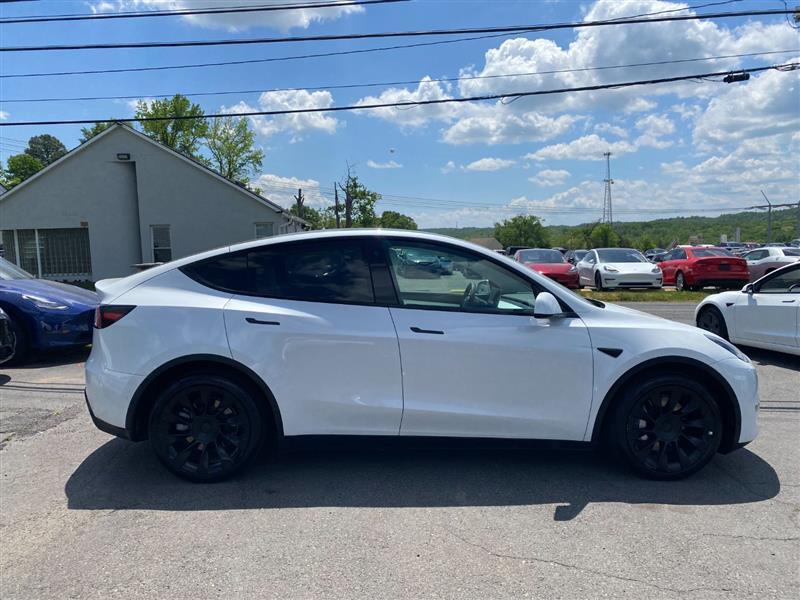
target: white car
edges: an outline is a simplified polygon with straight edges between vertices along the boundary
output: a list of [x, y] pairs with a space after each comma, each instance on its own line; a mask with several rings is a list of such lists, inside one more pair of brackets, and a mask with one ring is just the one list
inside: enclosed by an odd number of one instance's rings
[[[158, 458], [174, 473], [193, 480], [208, 481], [226, 477], [248, 463], [265, 441], [291, 436], [344, 435], [522, 438], [613, 444], [638, 472], [653, 478], [674, 479], [696, 472], [718, 452], [729, 452], [756, 437], [757, 379], [752, 363], [729, 342], [701, 330], [617, 306], [587, 300], [508, 258], [467, 242], [430, 234], [384, 230], [336, 230], [279, 236], [232, 246], [179, 260], [121, 279], [97, 282], [102, 301], [96, 312], [92, 352], [86, 364], [87, 400], [94, 423], [104, 431], [135, 441], [148, 439]], [[400, 257], [410, 251], [429, 252], [453, 261], [454, 272], [434, 278], [403, 277]]]
[[783, 266], [800, 260], [800, 248], [786, 247], [765, 247], [749, 251], [741, 257], [746, 260], [750, 276], [750, 281], [754, 281], [759, 279], [765, 275]]
[[662, 288], [662, 273], [660, 268], [647, 260], [643, 254], [637, 250], [628, 248], [602, 248], [590, 250], [577, 264], [580, 286], [594, 286], [598, 291], [613, 288]]
[[748, 284], [740, 291], [729, 291], [709, 296], [696, 308], [695, 315], [698, 327], [714, 333], [734, 343], [800, 355], [800, 263], [796, 262], [771, 272], [754, 283]]

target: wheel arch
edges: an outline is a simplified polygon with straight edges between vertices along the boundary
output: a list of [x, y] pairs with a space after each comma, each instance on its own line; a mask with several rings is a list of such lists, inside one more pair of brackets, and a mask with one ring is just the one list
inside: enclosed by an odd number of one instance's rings
[[151, 409], [157, 397], [157, 392], [166, 382], [190, 373], [210, 373], [231, 375], [252, 385], [258, 390], [267, 408], [265, 415], [269, 420], [268, 426], [272, 428], [273, 433], [279, 438], [283, 436], [283, 424], [279, 408], [274, 395], [263, 379], [245, 365], [226, 357], [212, 354], [196, 354], [181, 357], [168, 361], [150, 373], [137, 388], [129, 405], [126, 417], [126, 429], [132, 441], [141, 441], [147, 439], [147, 423]]
[[722, 454], [729, 452], [737, 447], [741, 429], [741, 410], [734, 391], [722, 375], [710, 366], [702, 362], [688, 357], [671, 356], [651, 359], [638, 364], [621, 375], [610, 388], [603, 399], [593, 425], [591, 440], [592, 444], [598, 444], [603, 440], [603, 435], [608, 429], [609, 421], [613, 413], [612, 409], [622, 392], [630, 385], [654, 375], [676, 374], [682, 376], [690, 376], [709, 388], [716, 399], [721, 399], [720, 408], [723, 419], [723, 435], [719, 450]]

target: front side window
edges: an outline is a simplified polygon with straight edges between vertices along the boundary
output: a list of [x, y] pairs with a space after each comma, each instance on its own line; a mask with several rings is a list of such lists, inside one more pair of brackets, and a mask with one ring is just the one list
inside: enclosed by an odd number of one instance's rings
[[168, 262], [172, 260], [171, 235], [169, 225], [151, 225], [151, 231], [153, 254], [153, 262]]
[[775, 274], [764, 281], [758, 287], [757, 292], [762, 293], [800, 293], [800, 267]]
[[533, 313], [538, 288], [533, 283], [505, 268], [480, 255], [449, 246], [397, 241], [386, 242], [390, 266], [397, 286], [401, 306], [425, 309], [439, 309], [510, 314]]

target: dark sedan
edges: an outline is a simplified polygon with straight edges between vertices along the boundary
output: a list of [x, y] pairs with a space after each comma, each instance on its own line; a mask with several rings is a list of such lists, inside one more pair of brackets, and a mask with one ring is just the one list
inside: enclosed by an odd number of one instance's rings
[[32, 351], [51, 350], [78, 347], [91, 343], [93, 315], [98, 301], [96, 293], [71, 285], [38, 279], [5, 259], [0, 258], [0, 308], [7, 314], [9, 328], [15, 339], [14, 359], [18, 362], [22, 360]]

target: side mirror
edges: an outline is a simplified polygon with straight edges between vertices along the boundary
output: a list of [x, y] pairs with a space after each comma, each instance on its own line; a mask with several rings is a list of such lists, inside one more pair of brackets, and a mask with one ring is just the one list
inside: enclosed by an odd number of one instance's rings
[[752, 283], [748, 283], [742, 288], [742, 292], [747, 293], [752, 295], [755, 291], [754, 285]]
[[562, 314], [562, 309], [557, 299], [550, 292], [542, 292], [537, 295], [535, 300], [534, 317], [537, 318], [550, 318]]

